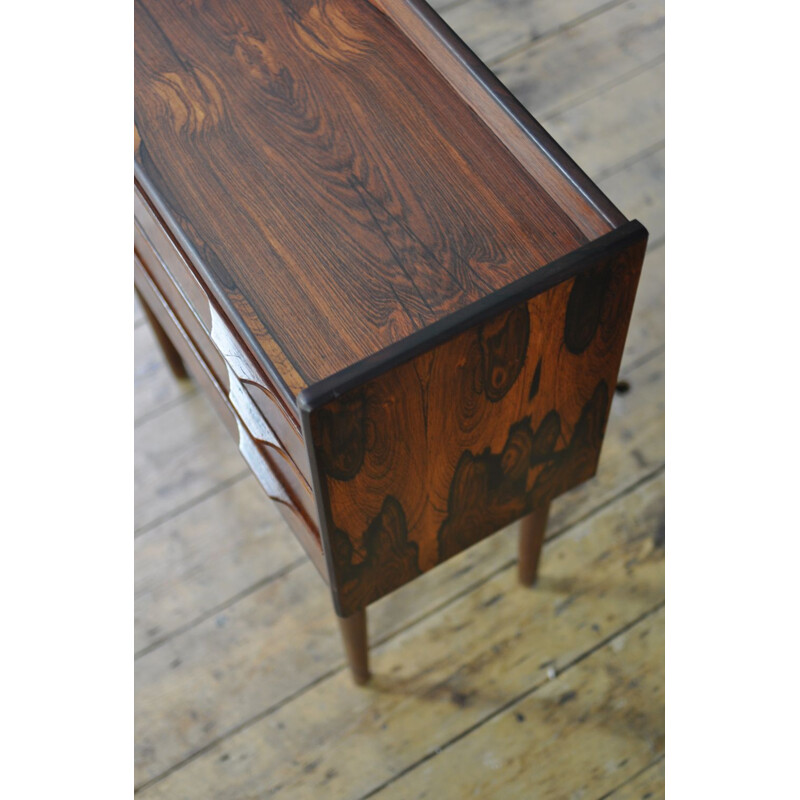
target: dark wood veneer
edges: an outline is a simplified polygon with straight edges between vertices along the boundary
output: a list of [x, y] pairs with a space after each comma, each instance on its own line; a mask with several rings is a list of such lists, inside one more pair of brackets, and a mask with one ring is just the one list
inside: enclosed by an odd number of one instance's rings
[[464, 101], [495, 133], [517, 160], [558, 204], [590, 240], [627, 222], [622, 214], [492, 72], [455, 33], [425, 0], [372, 0], [415, 44], [436, 69], [442, 74]]
[[[199, 6], [139, 1], [136, 16], [136, 171], [151, 200], [175, 223], [200, 268], [235, 312], [239, 329], [247, 329], [277, 368], [289, 389], [295, 393], [541, 267], [585, 243], [588, 237], [512, 153], [389, 17], [363, 0], [328, 2], [217, 2]], [[562, 173], [562, 193], [582, 195]], [[612, 226], [596, 211], [606, 231]]]
[[628, 221], [423, 0], [213, 0], [201, 3], [136, 0], [134, 171], [135, 282], [175, 370], [184, 363], [211, 398], [246, 460], [329, 583], [356, 679], [367, 681], [365, 606], [518, 518], [527, 517], [520, 544], [520, 579], [534, 581], [550, 500], [595, 474], [648, 234], [638, 222]]
[[357, 381], [346, 374], [316, 396], [317, 403], [303, 406], [305, 437], [313, 443], [312, 466], [314, 489], [322, 502], [321, 527], [338, 613], [347, 616], [490, 534], [537, 509], [594, 474], [626, 336], [646, 242], [646, 232], [637, 222], [629, 224], [575, 255], [582, 267], [576, 275], [571, 257], [552, 267], [554, 286], [545, 281], [518, 288], [513, 304], [502, 297], [475, 310], [468, 325], [459, 320], [441, 320], [442, 330], [415, 345], [413, 358], [377, 359], [372, 371], [360, 371]]

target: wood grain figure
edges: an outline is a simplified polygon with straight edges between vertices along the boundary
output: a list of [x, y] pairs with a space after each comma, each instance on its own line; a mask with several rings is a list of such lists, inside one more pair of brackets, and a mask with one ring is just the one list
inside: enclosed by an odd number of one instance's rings
[[[314, 447], [311, 461], [316, 493], [323, 499], [322, 528], [338, 612], [346, 616], [550, 501], [594, 474], [637, 285], [645, 241], [643, 228], [630, 224], [580, 259], [583, 271], [505, 310], [476, 309], [477, 322], [427, 350], [402, 363], [396, 363], [345, 392], [330, 388], [318, 398], [307, 391], [301, 396]], [[535, 283], [517, 288], [516, 297], [537, 289]], [[570, 260], [557, 264], [557, 271], [569, 275]]]
[[[204, 3], [137, 0], [135, 18], [135, 281], [157, 325], [205, 389], [236, 439], [241, 453], [330, 585], [356, 680], [367, 680], [365, 607], [516, 520], [527, 517], [543, 528], [550, 501], [595, 475], [648, 235], [640, 223], [627, 220], [475, 55], [422, 0], [213, 0]], [[524, 535], [522, 581], [534, 578], [542, 536]]]

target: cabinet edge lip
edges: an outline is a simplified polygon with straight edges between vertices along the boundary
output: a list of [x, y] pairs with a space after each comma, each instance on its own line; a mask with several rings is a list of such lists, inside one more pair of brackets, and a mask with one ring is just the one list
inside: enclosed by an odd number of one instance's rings
[[[625, 216], [599, 187], [548, 132], [486, 63], [470, 47], [427, 0], [398, 0], [429, 30], [442, 46], [452, 54], [470, 81], [487, 95], [495, 104], [497, 113], [507, 116], [527, 138], [534, 147], [538, 148], [571, 186], [592, 208], [599, 218], [612, 230], [628, 221]], [[370, 0], [382, 13], [386, 14], [407, 38], [415, 44], [430, 62], [430, 53], [418, 44], [398, 15], [396, 5]], [[493, 129], [494, 134], [511, 152], [519, 162], [518, 155], [505, 138]], [[432, 67], [450, 83], [449, 78], [432, 63]]]
[[529, 299], [578, 274], [613, 252], [647, 239], [649, 231], [637, 220], [632, 220], [486, 296], [387, 346], [367, 358], [313, 384], [302, 390], [297, 396], [297, 405], [301, 418], [301, 426], [305, 428], [302, 419], [328, 403], [360, 385], [370, 382], [387, 371], [427, 351], [525, 300]]

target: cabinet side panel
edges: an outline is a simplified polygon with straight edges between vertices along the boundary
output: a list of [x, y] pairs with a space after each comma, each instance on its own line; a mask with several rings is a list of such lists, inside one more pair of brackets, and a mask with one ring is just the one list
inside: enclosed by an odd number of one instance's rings
[[347, 616], [594, 475], [629, 323], [644, 252], [645, 238], [639, 238], [588, 262], [578, 274], [457, 335], [312, 411], [310, 419], [327, 556], [337, 611]]

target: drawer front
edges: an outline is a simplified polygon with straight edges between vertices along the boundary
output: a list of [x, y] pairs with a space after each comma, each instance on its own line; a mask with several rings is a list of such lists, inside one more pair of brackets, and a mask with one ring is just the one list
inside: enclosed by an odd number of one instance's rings
[[[227, 362], [212, 345], [211, 341], [179, 291], [159, 265], [158, 257], [136, 230], [137, 254], [149, 276], [165, 299], [171, 311], [183, 328], [222, 390], [226, 393], [228, 402], [251, 437], [261, 446], [270, 449], [276, 471], [310, 519], [316, 520], [316, 509], [310, 484], [280, 442]], [[155, 264], [156, 270], [150, 270], [150, 264]]]
[[[177, 247], [151, 211], [144, 197], [135, 188], [135, 247], [142, 260], [221, 382], [231, 393], [231, 401], [246, 424], [252, 436], [287, 453], [309, 486], [310, 471], [307, 453], [295, 412], [287, 406], [269, 379], [256, 364], [249, 352], [230, 327]], [[184, 310], [194, 316], [203, 335], [198, 337], [192, 328]]]
[[201, 352], [152, 277], [139, 259], [134, 256], [134, 271], [136, 287], [176, 347], [190, 372], [209, 398], [226, 426], [237, 441], [241, 454], [268, 495], [272, 499], [324, 578], [328, 580], [313, 498], [306, 487], [300, 486], [285, 457], [279, 456], [273, 448], [267, 448], [251, 435], [248, 427], [239, 416], [231, 400], [231, 392], [225, 389], [205, 360]]

